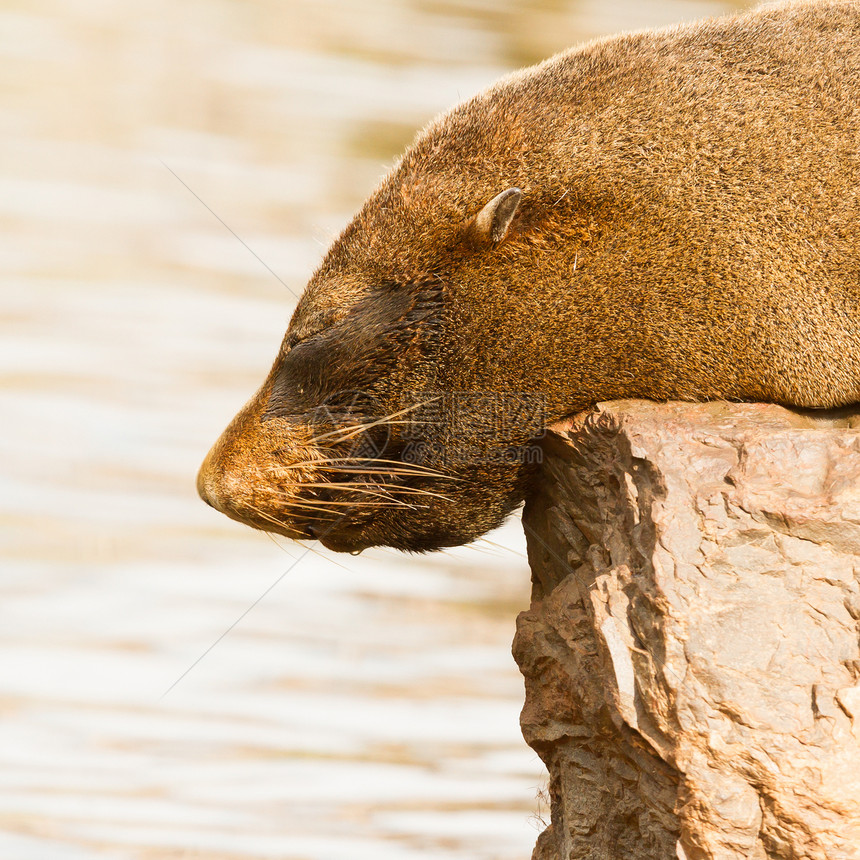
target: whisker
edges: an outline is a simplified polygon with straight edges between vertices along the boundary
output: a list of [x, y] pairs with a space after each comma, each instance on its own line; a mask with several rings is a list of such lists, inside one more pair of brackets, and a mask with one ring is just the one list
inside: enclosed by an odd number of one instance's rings
[[[248, 504], [248, 507], [255, 511], [266, 520], [271, 523], [282, 528], [291, 529], [295, 530], [293, 525], [276, 518], [255, 506]], [[337, 517], [340, 512], [333, 510], [327, 510], [321, 507], [313, 507], [299, 504], [297, 506], [313, 512], [318, 515], [321, 513], [328, 514], [332, 517]], [[307, 520], [311, 518], [304, 516], [303, 519]]]
[[407, 463], [401, 460], [394, 460], [382, 458], [355, 457], [343, 456], [345, 457], [322, 458], [315, 460], [306, 460], [290, 465], [291, 468], [299, 468], [309, 466], [316, 466], [320, 464], [358, 464], [362, 463], [381, 464], [389, 464], [399, 467], [404, 473], [412, 476], [435, 477], [453, 481], [460, 481], [464, 479], [442, 473], [419, 464]]
[[315, 481], [310, 485], [315, 489], [321, 487], [364, 493], [368, 495], [389, 498], [391, 493], [401, 493], [407, 495], [417, 495], [430, 496], [448, 501], [454, 501], [449, 497], [423, 488], [384, 484], [367, 484], [360, 486], [347, 482], [319, 482]]
[[[394, 502], [400, 505], [409, 506], [408, 503], [393, 498], [387, 493], [383, 491], [375, 491], [366, 487], [360, 487], [345, 483], [319, 482], [313, 482], [312, 489], [323, 488], [329, 488], [364, 494], [371, 497], [379, 498]], [[379, 490], [384, 490], [381, 486]]]
[[357, 424], [350, 424], [311, 438], [307, 444], [312, 445], [324, 440], [331, 440], [331, 444], [347, 441], [355, 436], [382, 424], [386, 426], [401, 425], [414, 426], [418, 424], [430, 424], [431, 422], [408, 420], [393, 420], [389, 418], [384, 418]]
[[[327, 561], [349, 572], [349, 568], [332, 558], [330, 554], [323, 553], [313, 545], [318, 540], [314, 538], [311, 544], [303, 544], [305, 553], [310, 552], [322, 559]], [[289, 528], [287, 525], [268, 515], [263, 511], [255, 506], [249, 504], [249, 507], [256, 511], [266, 519], [276, 525]], [[275, 536], [268, 532], [263, 532], [279, 546], [275, 540]]]
[[[329, 507], [329, 503], [321, 500], [313, 500], [299, 501], [287, 493], [281, 493], [284, 499], [289, 500], [289, 504], [291, 508], [315, 512], [327, 513], [333, 515], [339, 512]], [[349, 506], [354, 507], [356, 502], [349, 502], [347, 503], [340, 503], [340, 506]]]
[[275, 546], [290, 557], [292, 559], [296, 558], [287, 550], [287, 548], [280, 543], [276, 538], [276, 535], [271, 532], [263, 531], [263, 534], [269, 539], [270, 539]]
[[[441, 395], [410, 406], [373, 421], [360, 426], [356, 429], [352, 428], [343, 428], [343, 430], [335, 430], [315, 438], [311, 444], [315, 443], [318, 441], [340, 433], [346, 430], [353, 430], [354, 432], [363, 432], [363, 430], [386, 423], [391, 423], [391, 420], [405, 414], [413, 410], [434, 402], [442, 398]], [[346, 439], [351, 438], [352, 434], [341, 438]]]
[[331, 506], [355, 509], [360, 506], [362, 509], [370, 507], [388, 507], [401, 506], [405, 503], [393, 499], [387, 502], [342, 501], [334, 500], [310, 499], [298, 500], [292, 495], [285, 492], [277, 493], [286, 500], [291, 508], [299, 508], [315, 512], [320, 511], [334, 515], [342, 512], [334, 510]]
[[[398, 499], [387, 499], [379, 502], [351, 501], [319, 500], [318, 506], [314, 504], [317, 500], [310, 500], [306, 502], [296, 501], [294, 496], [285, 492], [277, 494], [283, 497], [291, 508], [295, 507], [313, 511], [326, 511], [326, 506], [331, 505], [348, 507], [354, 509], [360, 508], [364, 509], [372, 507], [379, 508], [383, 507], [392, 508], [396, 507], [405, 508], [415, 508], [420, 507]], [[326, 512], [334, 514], [333, 509]]]
[[485, 537], [479, 537], [478, 541], [485, 543], [500, 550], [504, 553], [511, 553], [523, 559], [527, 559], [527, 555], [508, 546], [492, 541]]
[[339, 457], [328, 457], [316, 459], [309, 459], [293, 465], [297, 466], [312, 465], [332, 463], [358, 463], [363, 462], [389, 464], [404, 467], [413, 467], [417, 469], [430, 469], [419, 464], [407, 463], [401, 460], [395, 460], [384, 458], [379, 458], [348, 456], [343, 456]]
[[491, 548], [478, 545], [478, 540], [476, 540], [463, 546], [470, 552], [492, 557], [493, 558], [498, 558], [500, 554]]
[[[360, 466], [353, 468], [343, 468], [326, 466], [322, 466], [319, 471], [324, 471], [344, 474], [363, 475], [375, 475], [401, 477], [433, 477], [435, 476], [422, 472], [415, 472], [407, 470], [389, 469], [370, 469]], [[441, 474], [437, 477], [443, 477]]]
[[[317, 539], [313, 539], [311, 543], [304, 543], [300, 544], [304, 549], [305, 552], [309, 552], [322, 559], [341, 568], [346, 571], [351, 572], [348, 567], [332, 558], [330, 553], [323, 552], [313, 545]], [[278, 543], [274, 534], [270, 532], [262, 532], [286, 553], [286, 549], [282, 544]], [[263, 514], [263, 512], [255, 508], [259, 513]], [[301, 539], [291, 539], [298, 542]]]
[[333, 558], [334, 553], [330, 552], [326, 553], [316, 549], [312, 548], [312, 551], [319, 557], [332, 564], [333, 564], [350, 573], [355, 573], [350, 568]]
[[310, 486], [314, 489], [321, 488], [327, 488], [342, 489], [357, 492], [363, 492], [372, 495], [381, 495], [384, 490], [388, 488], [383, 484], [366, 483], [359, 486], [349, 482], [332, 482], [314, 481]]
[[282, 528], [292, 528], [289, 524], [285, 523], [270, 515], [261, 509], [249, 503], [248, 502], [248, 507], [256, 512], [266, 520], [271, 523]]
[[403, 487], [396, 485], [384, 485], [391, 494], [400, 493], [407, 495], [424, 496], [435, 498], [445, 501], [450, 502], [454, 501], [452, 497], [439, 493], [421, 488]]

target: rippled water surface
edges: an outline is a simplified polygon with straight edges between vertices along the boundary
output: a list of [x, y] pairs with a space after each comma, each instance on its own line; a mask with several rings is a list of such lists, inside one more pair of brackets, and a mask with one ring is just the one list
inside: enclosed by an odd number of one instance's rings
[[413, 134], [438, 111], [475, 92], [506, 71], [598, 34], [725, 11], [730, 4], [715, 2], [415, 0], [205, 0], [110, 3], [105, 0], [7, 0], [0, 11], [0, 272], [0, 447], [0, 857], [19, 860], [82, 860], [86, 858], [280, 858], [326, 860], [528, 857], [540, 827], [543, 767], [518, 734], [522, 684], [509, 652], [516, 613], [527, 605], [528, 574], [517, 522], [470, 548], [418, 558], [378, 550], [355, 558], [273, 541], [220, 517], [197, 500], [192, 485], [199, 461], [222, 427], [265, 376], [298, 293], [325, 248]]

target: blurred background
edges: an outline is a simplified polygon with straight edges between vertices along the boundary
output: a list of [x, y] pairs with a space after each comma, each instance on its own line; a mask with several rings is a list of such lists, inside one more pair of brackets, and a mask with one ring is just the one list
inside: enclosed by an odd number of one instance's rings
[[720, 13], [749, 4], [681, 0], [179, 0], [5, 0], [0, 8], [0, 272], [0, 577], [0, 857], [18, 860], [80, 860], [84, 858], [289, 858], [293, 860], [526, 859], [542, 826], [544, 769], [518, 733], [523, 686], [509, 652], [516, 613], [528, 604], [529, 576], [517, 521], [471, 547], [420, 558], [379, 550], [355, 558], [268, 539], [205, 508], [193, 491], [197, 465], [222, 428], [265, 377], [298, 294], [326, 248], [414, 134], [438, 112], [478, 91], [502, 74], [598, 35]]

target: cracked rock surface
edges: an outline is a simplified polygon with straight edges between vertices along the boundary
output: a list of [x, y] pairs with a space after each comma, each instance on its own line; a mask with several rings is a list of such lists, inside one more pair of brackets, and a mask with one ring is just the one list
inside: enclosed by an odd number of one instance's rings
[[550, 772], [551, 823], [535, 847], [535, 860], [802, 860], [860, 860], [860, 428], [860, 410], [800, 413], [765, 404], [622, 402], [604, 403], [555, 427], [545, 441], [541, 480], [523, 515], [533, 576], [532, 604], [519, 618], [513, 651], [527, 683], [522, 725], [526, 741], [541, 755]]

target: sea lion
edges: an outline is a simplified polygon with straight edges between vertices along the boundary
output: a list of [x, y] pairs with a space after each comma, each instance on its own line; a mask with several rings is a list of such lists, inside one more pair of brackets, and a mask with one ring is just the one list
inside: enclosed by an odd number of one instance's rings
[[428, 125], [333, 245], [298, 303], [278, 356], [263, 386], [222, 435], [201, 467], [198, 486], [204, 500], [238, 521], [295, 538], [315, 537], [331, 549], [356, 551], [378, 543], [416, 552], [467, 542], [496, 525], [524, 498], [532, 472], [530, 441], [551, 421], [600, 401], [621, 398], [762, 401], [805, 407], [831, 407], [860, 399], [860, 2], [846, 1], [779, 4], [731, 17], [599, 40], [512, 75]]

